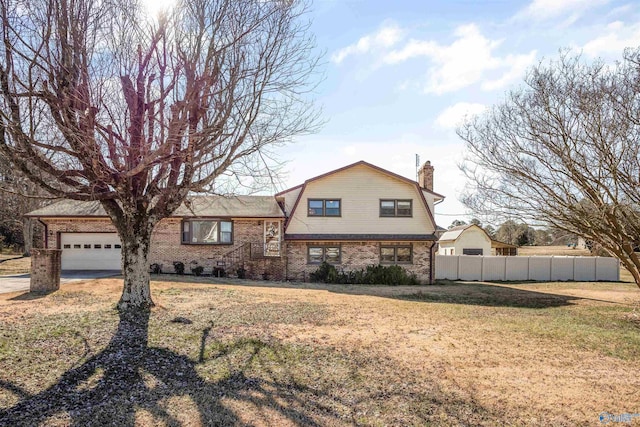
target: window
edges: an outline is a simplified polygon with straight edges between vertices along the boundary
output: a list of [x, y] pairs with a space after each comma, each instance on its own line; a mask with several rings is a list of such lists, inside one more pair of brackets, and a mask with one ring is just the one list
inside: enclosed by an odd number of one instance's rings
[[106, 249], [111, 249], [112, 247], [112, 245], [110, 244], [105, 244], [104, 247]]
[[233, 226], [232, 221], [216, 220], [189, 219], [191, 220], [184, 220], [182, 224], [182, 244], [231, 244], [233, 241]]
[[412, 246], [381, 246], [380, 251], [380, 262], [386, 264], [408, 264], [412, 263]]
[[117, 249], [121, 249], [121, 245], [119, 244], [114, 244], [114, 248]]
[[380, 200], [380, 217], [412, 217], [412, 200], [404, 200], [386, 199], [384, 200]]
[[341, 199], [308, 199], [308, 216], [334, 216], [338, 217], [341, 216]]
[[463, 248], [463, 255], [483, 255], [483, 249], [481, 248]]
[[81, 245], [79, 244], [74, 244], [74, 249], [81, 249]]
[[102, 245], [100, 244], [94, 244], [94, 249], [101, 249], [102, 247]]
[[84, 244], [83, 247], [84, 245], [84, 249], [91, 249], [91, 244]]
[[340, 264], [341, 260], [341, 252], [339, 246], [308, 246], [308, 264], [317, 264], [321, 263], [325, 261], [330, 264]]

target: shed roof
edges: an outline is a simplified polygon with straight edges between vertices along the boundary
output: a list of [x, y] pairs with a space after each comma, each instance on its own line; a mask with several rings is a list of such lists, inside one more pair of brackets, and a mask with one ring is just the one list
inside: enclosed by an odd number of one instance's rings
[[[188, 198], [188, 203], [184, 203], [173, 213], [172, 217], [234, 217], [257, 218], [277, 218], [285, 216], [273, 196], [235, 196], [231, 197], [217, 196], [196, 196]], [[30, 217], [107, 217], [106, 212], [98, 201], [87, 201], [64, 200], [26, 214]]]
[[[443, 233], [439, 239], [439, 241], [454, 241], [467, 229], [471, 227], [478, 227], [473, 224], [466, 224], [464, 225], [456, 226], [448, 229], [447, 231]], [[478, 228], [482, 230], [479, 226]]]

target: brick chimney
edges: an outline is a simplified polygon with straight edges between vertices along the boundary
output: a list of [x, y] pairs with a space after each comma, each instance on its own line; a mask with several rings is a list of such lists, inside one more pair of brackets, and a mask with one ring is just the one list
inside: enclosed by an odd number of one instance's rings
[[434, 168], [431, 164], [430, 161], [426, 161], [423, 166], [419, 169], [418, 174], [418, 184], [423, 188], [428, 190], [433, 191], [433, 178]]

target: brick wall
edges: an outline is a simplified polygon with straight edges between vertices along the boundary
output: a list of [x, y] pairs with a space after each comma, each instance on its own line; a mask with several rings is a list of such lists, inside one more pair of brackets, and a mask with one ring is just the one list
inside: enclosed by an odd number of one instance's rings
[[[190, 262], [194, 260], [205, 267], [205, 274], [210, 273], [212, 269], [223, 256], [239, 248], [246, 243], [263, 243], [263, 220], [234, 220], [234, 236], [232, 245], [181, 245], [181, 220], [177, 218], [169, 218], [161, 221], [156, 227], [152, 236], [150, 262], [162, 265], [162, 271], [166, 273], [174, 272], [173, 261], [182, 261], [185, 265], [185, 272], [190, 273]], [[290, 242], [283, 242], [283, 256], [277, 258], [245, 259], [246, 278], [262, 279], [265, 272], [271, 280], [308, 280], [309, 274], [317, 269], [318, 264], [307, 264], [307, 245], [326, 245], [326, 242]], [[348, 271], [379, 263], [380, 249], [381, 242], [366, 241], [335, 243], [341, 246], [341, 263], [335, 267]], [[48, 220], [49, 248], [57, 248], [57, 239], [60, 232], [116, 232], [109, 220], [76, 220]], [[430, 249], [434, 242], [413, 242], [413, 264], [401, 264], [407, 271], [415, 273], [421, 282], [428, 283], [430, 274]], [[384, 246], [394, 244], [384, 242]], [[231, 273], [235, 275], [236, 266]], [[401, 246], [408, 243], [396, 243]]]
[[59, 289], [60, 285], [61, 261], [61, 251], [54, 249], [40, 249], [32, 248], [31, 265], [30, 292], [51, 292]]
[[[227, 245], [187, 245], [181, 244], [181, 220], [177, 218], [170, 218], [161, 221], [156, 227], [152, 236], [150, 262], [161, 264], [164, 272], [173, 272], [173, 261], [182, 261], [185, 265], [185, 271], [189, 273], [189, 264], [194, 260], [205, 267], [205, 272], [209, 272], [228, 253], [237, 250], [246, 243], [263, 243], [263, 220], [235, 220], [233, 228], [233, 244]], [[261, 275], [265, 271], [259, 271], [262, 266], [254, 261], [250, 266], [244, 265], [251, 277]]]
[[110, 220], [106, 219], [92, 220], [94, 219], [66, 219], [64, 220], [47, 220], [46, 222], [48, 226], [48, 248], [53, 249], [59, 249], [58, 243], [59, 233], [62, 232], [117, 232]]
[[[234, 220], [233, 237], [233, 244], [227, 245], [185, 245], [181, 243], [181, 218], [169, 218], [161, 221], [155, 228], [152, 237], [149, 262], [162, 265], [162, 271], [166, 273], [174, 272], [173, 261], [179, 261], [185, 263], [185, 272], [190, 273], [190, 264], [192, 260], [205, 267], [205, 273], [208, 274], [226, 254], [238, 249], [245, 243], [263, 243], [263, 220]], [[115, 228], [109, 219], [69, 219], [65, 220], [48, 220], [48, 248], [58, 248], [59, 232], [116, 232]], [[245, 263], [248, 278], [261, 279], [264, 272], [268, 273], [269, 278], [280, 280], [284, 279], [284, 267], [285, 261], [281, 258], [264, 258], [266, 259], [250, 260]]]
[[[307, 246], [312, 245], [319, 246], [336, 245], [341, 246], [341, 263], [336, 265], [336, 269], [348, 271], [364, 268], [369, 265], [376, 265], [380, 263], [380, 242], [369, 241], [365, 242], [339, 242], [328, 244], [324, 242], [289, 242], [286, 246], [286, 254], [288, 259], [287, 272], [287, 279], [303, 281], [308, 280], [309, 274], [318, 269], [318, 264], [307, 264]], [[409, 272], [415, 273], [421, 283], [429, 283], [430, 275], [430, 249], [434, 242], [414, 242], [410, 244], [413, 249], [413, 264], [400, 264]], [[395, 245], [393, 243], [383, 242], [385, 246]], [[404, 243], [394, 243], [398, 245], [408, 245]]]

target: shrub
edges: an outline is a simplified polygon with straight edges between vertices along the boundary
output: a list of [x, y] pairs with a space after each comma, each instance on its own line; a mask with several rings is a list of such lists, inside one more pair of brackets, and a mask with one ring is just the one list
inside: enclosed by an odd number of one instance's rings
[[378, 284], [395, 286], [414, 285], [420, 284], [419, 283], [414, 273], [408, 273], [403, 267], [396, 265], [385, 266], [379, 265], [371, 265], [363, 269], [346, 272], [337, 270], [333, 265], [323, 262], [316, 271], [310, 274], [310, 280], [313, 282], [319, 282], [335, 284]]
[[323, 262], [316, 271], [310, 274], [310, 280], [313, 282], [332, 283], [336, 283], [329, 279], [331, 278], [337, 277], [337, 272], [336, 268], [332, 265], [327, 263], [328, 262]]
[[153, 274], [158, 274], [162, 273], [162, 267], [160, 264], [156, 263], [152, 263], [150, 266], [150, 272]]
[[185, 274], [184, 273], [185, 267], [184, 263], [179, 261], [174, 261], [173, 264], [176, 274], [181, 275]]
[[204, 267], [199, 265], [197, 261], [194, 260], [189, 263], [190, 267], [190, 271], [195, 275], [198, 276], [202, 275], [203, 271], [204, 271]]
[[246, 278], [246, 274], [247, 270], [243, 267], [241, 267], [237, 269], [236, 272], [239, 279], [244, 279]]

